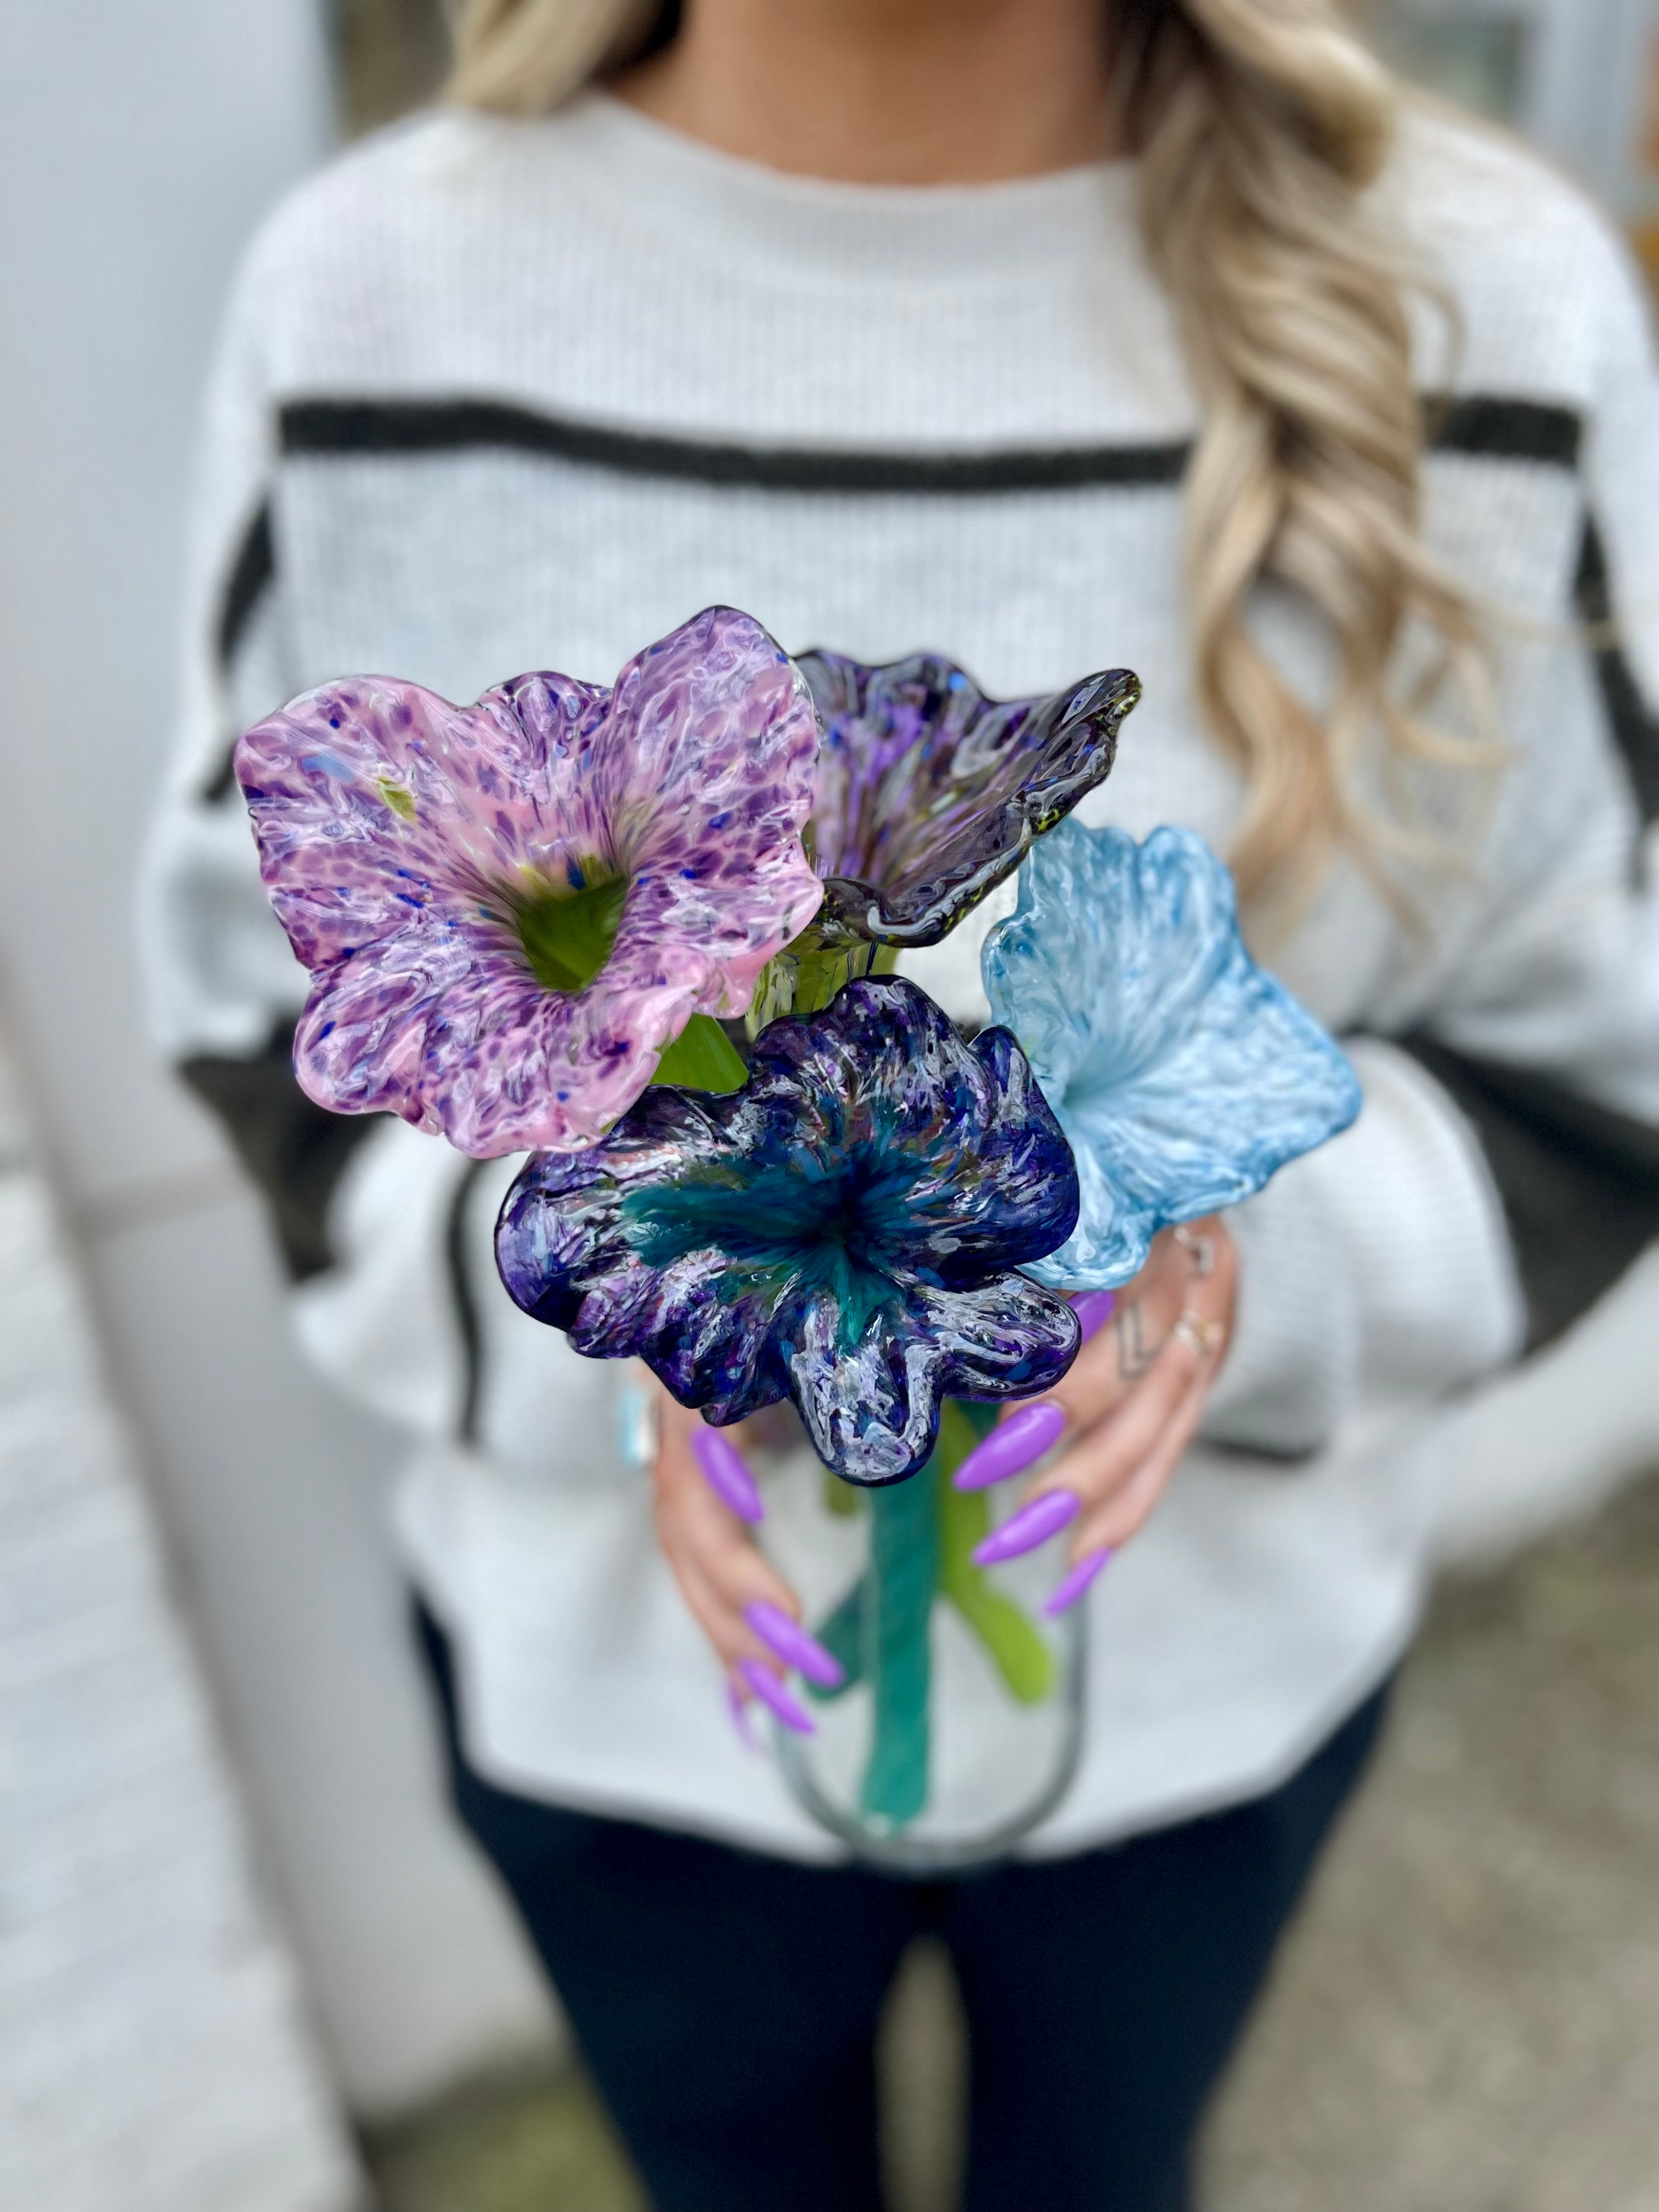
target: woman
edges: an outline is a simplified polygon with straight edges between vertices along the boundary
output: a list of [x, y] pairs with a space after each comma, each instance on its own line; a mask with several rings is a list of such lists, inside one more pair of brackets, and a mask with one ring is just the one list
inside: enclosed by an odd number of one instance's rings
[[[1659, 1074], [1659, 914], [1635, 871], [1659, 690], [1659, 393], [1639, 293], [1608, 230], [1573, 193], [1499, 139], [1415, 112], [1318, 0], [692, 0], [682, 21], [606, 0], [471, 0], [449, 106], [363, 145], [292, 199], [249, 256], [210, 406], [190, 726], [159, 848], [149, 939], [162, 1035], [273, 1189], [305, 1339], [331, 1373], [422, 1437], [400, 1514], [465, 1817], [511, 1887], [655, 2200], [666, 2209], [873, 2205], [872, 2033], [901, 1949], [924, 1926], [951, 1947], [974, 2037], [970, 2205], [1180, 2206], [1194, 2127], [1331, 1820], [1358, 1776], [1418, 1607], [1444, 1460], [1441, 1406], [1589, 1304], [1649, 1235]], [[1042, 1486], [1079, 1492], [1078, 1563], [1127, 1547], [1091, 1589], [1090, 1741], [1074, 1789], [1015, 1863], [973, 1880], [918, 1886], [845, 1866], [726, 1726], [721, 1678], [784, 1662], [744, 1617], [755, 1596], [797, 1609], [696, 1468], [693, 1422], [671, 1409], [649, 1486], [619, 1447], [617, 1377], [514, 1311], [493, 1277], [490, 1224], [514, 1163], [469, 1164], [400, 1125], [330, 1121], [303, 1104], [287, 1070], [301, 979], [263, 904], [226, 750], [238, 729], [299, 690], [343, 672], [393, 671], [458, 699], [530, 666], [608, 678], [631, 650], [713, 600], [746, 607], [782, 640], [881, 659], [936, 647], [1003, 696], [1051, 689], [1109, 661], [1137, 668], [1147, 696], [1085, 820], [1192, 825], [1231, 855], [1259, 945], [1352, 1052], [1367, 1102], [1357, 1127], [1200, 1237], [1168, 1240], [1058, 1393], [1067, 1431]], [[963, 1017], [977, 1015], [975, 934], [917, 970]], [[1573, 616], [1624, 617], [1628, 657], [1583, 649]]]

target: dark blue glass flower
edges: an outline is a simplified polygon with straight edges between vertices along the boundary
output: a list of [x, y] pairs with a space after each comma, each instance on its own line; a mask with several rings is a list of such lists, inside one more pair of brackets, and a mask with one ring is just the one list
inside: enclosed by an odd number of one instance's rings
[[822, 728], [808, 854], [825, 887], [824, 902], [809, 933], [825, 945], [861, 939], [917, 947], [933, 944], [1018, 866], [1033, 844], [1110, 772], [1120, 724], [1141, 696], [1139, 680], [1125, 669], [1098, 673], [1048, 697], [1000, 702], [988, 698], [958, 665], [938, 653], [921, 653], [876, 668], [827, 651], [798, 656]]
[[993, 1028], [967, 1044], [924, 992], [899, 979], [849, 982], [821, 1014], [774, 1022], [754, 1044], [746, 1085], [726, 1097], [661, 1088], [646, 1092], [600, 1143], [577, 1155], [536, 1154], [509, 1191], [496, 1232], [498, 1267], [514, 1302], [593, 1358], [642, 1357], [678, 1400], [722, 1425], [789, 1396], [823, 1460], [850, 1481], [894, 1482], [921, 1468], [933, 1449], [943, 1397], [997, 1400], [1042, 1391], [1064, 1376], [1079, 1346], [1078, 1324], [1066, 1302], [1015, 1272], [1065, 1242], [1078, 1217], [1078, 1182], [1068, 1146], [1012, 1036]]
[[1249, 955], [1237, 930], [1233, 881], [1224, 864], [1192, 832], [1163, 827], [1139, 844], [1121, 831], [1066, 823], [1038, 846], [1022, 877], [1017, 912], [990, 933], [981, 959], [990, 1011], [1016, 1033], [1074, 1150], [1082, 1198], [1077, 1231], [1033, 1271], [1053, 1285], [1115, 1285], [1136, 1273], [1159, 1229], [1239, 1202], [1263, 1187], [1280, 1167], [1345, 1129], [1360, 1109], [1360, 1091], [1349, 1063], [1325, 1030]]

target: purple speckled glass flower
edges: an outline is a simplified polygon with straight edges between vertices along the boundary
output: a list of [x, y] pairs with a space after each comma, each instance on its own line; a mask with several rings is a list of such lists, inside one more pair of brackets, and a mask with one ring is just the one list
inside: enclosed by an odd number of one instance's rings
[[518, 1177], [502, 1210], [495, 1243], [501, 1273], [514, 1301], [592, 1357], [641, 1356], [678, 1399], [721, 1425], [791, 1396], [823, 1460], [848, 1480], [885, 1483], [915, 1474], [933, 1450], [943, 1397], [1013, 1398], [1052, 1386], [1077, 1352], [1079, 1328], [1069, 1304], [1014, 1271], [1063, 1243], [1075, 1220], [1079, 1194], [1069, 1150], [1012, 1037], [992, 1028], [968, 1045], [922, 991], [898, 979], [849, 982], [822, 1014], [776, 1021], [756, 1041], [744, 1089], [723, 1098], [660, 1089], [645, 1094], [604, 1141], [581, 1155], [538, 1155]]
[[636, 656], [608, 689], [550, 673], [526, 674], [459, 708], [413, 684], [376, 677], [338, 681], [304, 696], [245, 734], [236, 767], [253, 818], [264, 884], [313, 986], [295, 1036], [295, 1071], [310, 1097], [337, 1112], [392, 1111], [476, 1156], [585, 1145], [602, 1135], [653, 1078], [693, 1082], [725, 1051], [731, 1070], [706, 1079], [728, 1089], [742, 1071], [710, 1018], [743, 1013], [764, 963], [810, 920], [822, 893], [802, 850], [818, 733], [795, 667], [750, 617], [713, 607]]
[[814, 933], [826, 945], [862, 939], [917, 947], [934, 944], [1020, 863], [1034, 842], [1110, 773], [1121, 723], [1141, 696], [1139, 679], [1124, 669], [1097, 674], [1048, 698], [991, 701], [953, 661], [929, 653], [874, 668], [832, 653], [814, 651], [797, 657], [823, 729], [809, 844], [826, 893]]

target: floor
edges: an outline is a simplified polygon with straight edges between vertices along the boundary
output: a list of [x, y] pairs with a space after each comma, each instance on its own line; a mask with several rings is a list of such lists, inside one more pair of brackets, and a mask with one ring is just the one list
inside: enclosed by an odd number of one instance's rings
[[[1444, 1591], [1407, 1673], [1379, 1765], [1327, 1863], [1212, 2121], [1204, 2155], [1204, 2212], [1659, 2212], [1659, 1479], [1630, 1493], [1591, 1526], [1540, 1547], [1497, 1577]], [[577, 2077], [483, 2086], [369, 2146], [387, 2212], [645, 2212], [603, 2116]], [[951, 2212], [957, 2193], [963, 2055], [947, 1967], [925, 1951], [910, 1960], [884, 2030], [888, 2169], [895, 2212]]]

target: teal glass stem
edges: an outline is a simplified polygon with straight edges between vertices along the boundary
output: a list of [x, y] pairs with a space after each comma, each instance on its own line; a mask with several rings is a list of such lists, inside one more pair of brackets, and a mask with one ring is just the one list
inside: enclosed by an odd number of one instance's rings
[[989, 1528], [989, 1499], [982, 1493], [957, 1492], [950, 1477], [997, 1419], [997, 1406], [951, 1400], [944, 1410], [939, 1448], [923, 1472], [902, 1483], [856, 1492], [858, 1507], [872, 1512], [869, 1567], [813, 1632], [845, 1669], [846, 1681], [830, 1690], [805, 1686], [820, 1703], [842, 1696], [859, 1680], [869, 1684], [872, 1703], [871, 1747], [860, 1799], [863, 1817], [884, 1832], [900, 1829], [916, 1818], [927, 1803], [930, 1747], [931, 1622], [936, 1599], [951, 1602], [975, 1636], [1012, 1697], [1021, 1705], [1040, 1702], [1054, 1686], [1055, 1668], [1046, 1641], [1019, 1607], [993, 1588], [969, 1555]]
[[927, 1802], [930, 1742], [931, 1613], [938, 1581], [939, 1534], [934, 1484], [925, 1469], [918, 1478], [871, 1492], [868, 1503], [872, 1518], [869, 1585], [860, 1621], [863, 1670], [871, 1686], [874, 1709], [871, 1753], [862, 1786], [861, 1804], [865, 1817], [882, 1827], [899, 1828], [916, 1817]]

